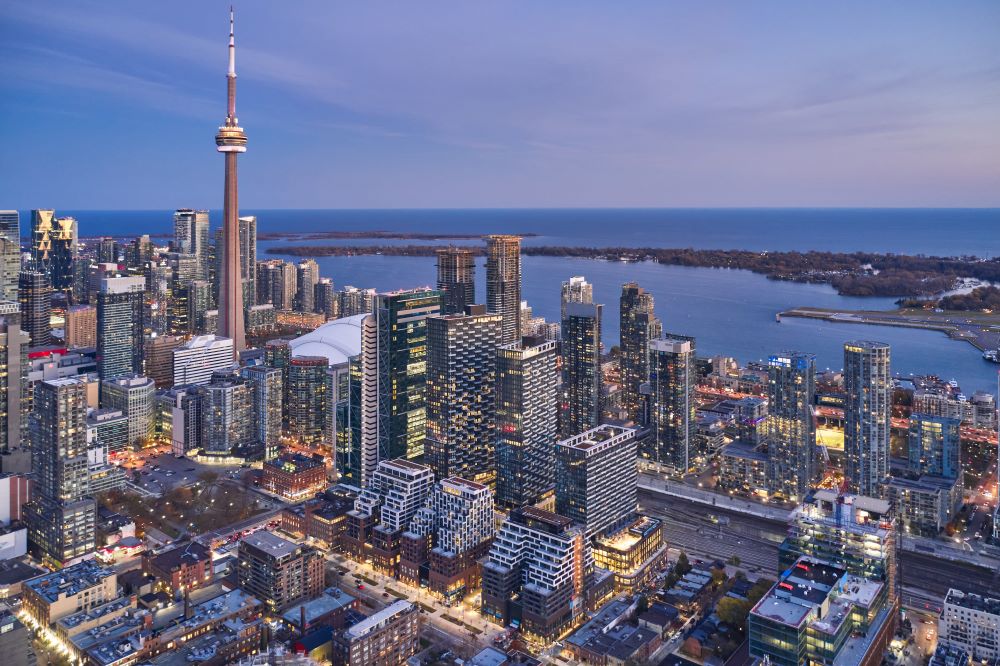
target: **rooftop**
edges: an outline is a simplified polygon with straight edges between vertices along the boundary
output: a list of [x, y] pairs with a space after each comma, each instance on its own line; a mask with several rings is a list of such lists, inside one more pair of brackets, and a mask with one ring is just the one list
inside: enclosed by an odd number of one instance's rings
[[321, 356], [327, 358], [331, 366], [346, 363], [350, 357], [360, 354], [361, 348], [361, 324], [366, 314], [362, 314], [329, 321], [312, 331], [289, 342], [292, 350], [292, 356]]
[[299, 546], [293, 542], [287, 540], [267, 530], [259, 530], [243, 538], [241, 543], [256, 548], [265, 553], [278, 558], [282, 558], [293, 554], [298, 550]]
[[597, 454], [633, 438], [636, 432], [634, 429], [615, 426], [608, 424], [603, 424], [572, 437], [558, 442], [557, 446], [582, 452], [587, 457]]
[[1000, 599], [988, 597], [984, 597], [977, 594], [969, 593], [965, 593], [956, 589], [950, 589], [945, 598], [945, 605], [951, 605], [973, 610], [984, 612], [995, 615], [1000, 615]]
[[374, 631], [380, 628], [393, 619], [406, 613], [413, 612], [416, 607], [410, 602], [403, 600], [398, 600], [389, 606], [359, 622], [345, 631], [345, 635], [351, 640], [357, 640]]
[[286, 623], [298, 626], [301, 620], [302, 609], [305, 608], [306, 622], [311, 623], [324, 616], [335, 611], [349, 606], [355, 601], [354, 597], [336, 588], [331, 587], [326, 590], [324, 594], [317, 598], [292, 607], [281, 616]]
[[49, 602], [53, 602], [64, 596], [74, 595], [85, 589], [97, 586], [107, 578], [115, 575], [114, 570], [100, 566], [91, 560], [85, 560], [66, 568], [34, 578], [24, 583], [25, 586]]

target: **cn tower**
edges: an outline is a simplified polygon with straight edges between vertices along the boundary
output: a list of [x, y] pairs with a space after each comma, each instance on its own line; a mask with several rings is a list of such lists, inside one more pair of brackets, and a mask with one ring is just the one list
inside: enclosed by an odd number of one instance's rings
[[225, 122], [216, 135], [217, 150], [225, 155], [224, 213], [222, 271], [220, 288], [219, 319], [219, 335], [233, 339], [235, 359], [245, 347], [245, 333], [242, 278], [239, 237], [238, 216], [237, 155], [246, 151], [247, 137], [237, 121], [235, 100], [236, 86], [234, 22], [233, 10], [231, 6], [227, 82], [228, 104]]

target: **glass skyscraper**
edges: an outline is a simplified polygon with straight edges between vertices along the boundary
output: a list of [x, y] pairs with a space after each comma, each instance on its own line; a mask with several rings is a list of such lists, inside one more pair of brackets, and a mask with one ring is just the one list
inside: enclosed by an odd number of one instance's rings
[[674, 468], [677, 472], [686, 473], [698, 453], [696, 438], [696, 408], [694, 391], [696, 382], [695, 341], [692, 337], [668, 334], [649, 343], [651, 382], [653, 404], [651, 417], [654, 434], [651, 455], [656, 462]]
[[815, 355], [806, 353], [787, 352], [769, 357], [768, 364], [768, 390], [769, 412], [766, 422], [766, 434], [768, 445], [768, 469], [769, 491], [794, 501], [801, 501], [812, 485], [818, 474], [815, 425], [813, 411], [815, 391]]
[[844, 442], [845, 474], [852, 492], [871, 497], [881, 497], [883, 493], [882, 485], [889, 474], [890, 422], [892, 382], [890, 371], [890, 346], [884, 343], [868, 341], [854, 341], [844, 344], [844, 380], [846, 397]]
[[600, 354], [602, 305], [589, 303], [567, 303], [566, 316], [562, 323], [563, 387], [565, 403], [561, 416], [560, 429], [562, 437], [569, 437], [583, 432], [599, 425], [602, 412], [602, 380]]
[[650, 358], [649, 342], [662, 336], [662, 325], [654, 313], [654, 297], [632, 281], [623, 285], [620, 300], [620, 333], [619, 360], [621, 379], [622, 406], [631, 420], [638, 421], [643, 413], [643, 402], [639, 386], [649, 381], [650, 369]]

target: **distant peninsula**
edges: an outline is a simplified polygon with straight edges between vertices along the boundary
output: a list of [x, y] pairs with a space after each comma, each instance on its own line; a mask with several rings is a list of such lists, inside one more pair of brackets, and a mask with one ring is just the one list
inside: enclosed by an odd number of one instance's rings
[[[831, 284], [840, 295], [912, 298], [930, 297], [954, 288], [965, 278], [989, 282], [1000, 282], [1000, 259], [985, 260], [975, 257], [937, 257], [873, 253], [795, 252], [762, 252], [739, 250], [705, 250], [678, 248], [524, 246], [522, 255], [582, 258], [612, 261], [651, 261], [668, 265], [749, 270], [775, 280]], [[440, 245], [367, 245], [363, 246], [297, 245], [267, 248], [267, 253], [303, 257], [374, 255], [401, 256], [433, 256]], [[481, 246], [468, 248], [479, 255], [486, 251]], [[454, 238], [447, 235], [430, 235], [436, 240]]]

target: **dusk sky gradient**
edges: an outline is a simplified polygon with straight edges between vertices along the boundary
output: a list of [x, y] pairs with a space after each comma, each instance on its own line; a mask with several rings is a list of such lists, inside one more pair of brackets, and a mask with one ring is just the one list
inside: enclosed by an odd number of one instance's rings
[[[250, 144], [240, 163], [240, 205], [246, 208], [543, 207], [618, 206], [1000, 206], [1000, 2], [610, 2], [606, 1], [286, 2], [240, 0], [236, 5], [238, 112]], [[223, 165], [212, 139], [224, 117], [228, 2], [18, 2], [2, 0], [0, 10], [0, 208], [118, 209], [222, 206]]]

